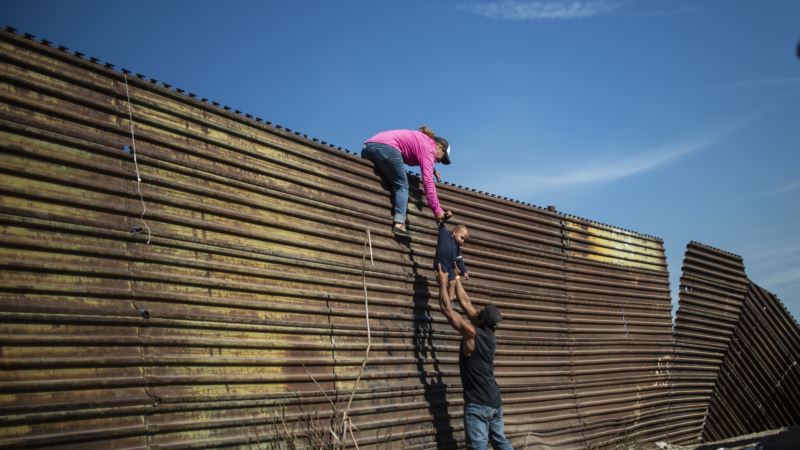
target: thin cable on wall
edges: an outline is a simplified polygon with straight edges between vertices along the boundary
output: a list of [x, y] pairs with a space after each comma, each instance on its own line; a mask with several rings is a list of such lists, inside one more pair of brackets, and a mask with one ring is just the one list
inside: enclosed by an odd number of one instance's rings
[[129, 114], [129, 119], [132, 144], [132, 151], [137, 181], [137, 189], [142, 205], [142, 212], [140, 216], [140, 220], [146, 229], [148, 234], [147, 245], [149, 245], [151, 238], [151, 231], [144, 218], [146, 211], [146, 207], [141, 188], [141, 181], [142, 181], [139, 170], [136, 151], [133, 116], [128, 84], [127, 75], [123, 72], [126, 90], [127, 102]]

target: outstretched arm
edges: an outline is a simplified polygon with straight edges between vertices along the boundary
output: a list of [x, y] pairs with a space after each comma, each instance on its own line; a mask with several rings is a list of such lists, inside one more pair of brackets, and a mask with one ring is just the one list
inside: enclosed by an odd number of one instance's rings
[[421, 179], [425, 193], [428, 205], [433, 212], [436, 219], [439, 220], [444, 220], [445, 214], [439, 203], [435, 185], [433, 180], [434, 162], [433, 156], [431, 155], [420, 158]]
[[451, 297], [455, 297], [459, 302], [469, 318], [472, 320], [476, 319], [478, 312], [478, 310], [472, 305], [471, 301], [459, 279], [457, 279], [451, 282], [451, 291], [455, 294], [451, 294]]
[[476, 331], [473, 325], [459, 314], [452, 308], [451, 299], [448, 290], [448, 276], [446, 272], [437, 271], [437, 275], [440, 288], [440, 298], [439, 300], [442, 311], [453, 328], [457, 331], [466, 339], [465, 344], [469, 344], [469, 340], [474, 342]]

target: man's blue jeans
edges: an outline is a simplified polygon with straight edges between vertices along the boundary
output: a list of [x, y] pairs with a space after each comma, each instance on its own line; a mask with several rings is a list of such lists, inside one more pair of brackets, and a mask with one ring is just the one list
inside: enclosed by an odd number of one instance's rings
[[479, 405], [472, 403], [467, 403], [464, 408], [464, 423], [468, 449], [483, 450], [488, 449], [488, 441], [491, 440], [495, 449], [502, 450], [513, 450], [513, 448], [505, 436], [504, 429], [503, 410], [502, 406], [498, 408], [494, 408], [487, 406]]
[[393, 189], [394, 215], [394, 223], [405, 223], [407, 216], [407, 207], [409, 187], [403, 159], [399, 151], [391, 146], [385, 144], [369, 142], [365, 144], [361, 154], [362, 157], [373, 162], [376, 166], [386, 182], [390, 183]]

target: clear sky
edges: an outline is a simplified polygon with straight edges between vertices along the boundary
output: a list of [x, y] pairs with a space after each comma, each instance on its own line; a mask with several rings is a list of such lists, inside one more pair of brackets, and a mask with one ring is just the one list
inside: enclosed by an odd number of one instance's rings
[[692, 239], [742, 255], [750, 278], [779, 296], [796, 318], [800, 317], [800, 64], [796, 53], [800, 35], [800, 0], [745, 0], [403, 1], [142, 1], [134, 2], [5, 0], [0, 9], [5, 24], [241, 110], [357, 152], [362, 141], [379, 130], [427, 125], [452, 142], [454, 164], [441, 169], [445, 180], [541, 205], [557, 205], [557, 210], [664, 238], [675, 301], [685, 245]]

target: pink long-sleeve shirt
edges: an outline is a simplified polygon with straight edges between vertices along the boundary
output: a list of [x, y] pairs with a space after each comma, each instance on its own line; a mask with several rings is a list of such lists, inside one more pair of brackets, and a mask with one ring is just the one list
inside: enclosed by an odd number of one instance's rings
[[381, 132], [365, 141], [386, 144], [398, 150], [406, 164], [413, 166], [420, 166], [422, 179], [428, 205], [435, 215], [443, 214], [443, 210], [440, 206], [435, 187], [433, 175], [436, 149], [435, 141], [427, 135], [419, 131], [413, 130], [391, 130]]

